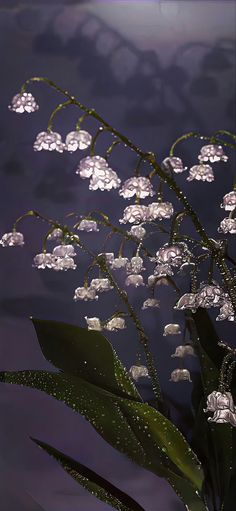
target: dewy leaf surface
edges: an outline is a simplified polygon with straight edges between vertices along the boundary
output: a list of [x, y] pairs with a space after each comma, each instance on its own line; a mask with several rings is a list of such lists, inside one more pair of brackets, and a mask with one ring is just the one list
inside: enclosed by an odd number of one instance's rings
[[32, 439], [35, 443], [53, 457], [73, 479], [92, 494], [102, 501], [111, 506], [119, 511], [144, 511], [144, 509], [135, 501], [129, 496], [105, 479], [100, 476], [89, 468], [68, 456], [62, 453], [48, 444], [38, 440]]
[[80, 376], [91, 383], [120, 395], [132, 397], [132, 399], [142, 400], [141, 399], [133, 382], [117, 356], [112, 346], [106, 338], [99, 332], [60, 322], [55, 321], [32, 319], [41, 349], [45, 358], [55, 366], [67, 373]]

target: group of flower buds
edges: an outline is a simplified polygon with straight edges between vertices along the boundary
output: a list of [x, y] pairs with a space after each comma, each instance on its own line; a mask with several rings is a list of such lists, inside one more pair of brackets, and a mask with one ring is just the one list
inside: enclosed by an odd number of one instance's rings
[[207, 398], [207, 406], [204, 410], [204, 413], [213, 412], [213, 416], [208, 418], [208, 422], [223, 423], [229, 423], [231, 426], [236, 427], [236, 408], [234, 404], [232, 394], [228, 392], [213, 391]]
[[236, 213], [236, 188], [228, 193], [223, 197], [223, 201], [220, 207], [225, 209], [225, 211], [230, 211], [229, 217], [224, 218], [220, 223], [220, 225], [218, 229], [218, 232], [225, 234], [236, 234], [236, 218], [233, 217], [233, 214]]
[[[214, 181], [214, 173], [211, 165], [205, 163], [210, 162], [212, 163], [222, 161], [227, 162], [228, 158], [225, 154], [222, 146], [215, 144], [209, 144], [202, 147], [198, 156], [199, 164], [195, 165], [190, 168], [188, 178], [187, 176], [187, 181], [197, 180], [198, 181], [210, 182]], [[163, 170], [169, 173], [181, 173], [188, 169], [184, 166], [182, 160], [178, 157], [171, 156], [173, 157], [168, 157], [163, 160], [162, 165]]]
[[216, 319], [218, 321], [226, 319], [230, 321], [234, 321], [234, 316], [233, 307], [229, 295], [216, 283], [209, 284], [202, 282], [199, 289], [196, 293], [186, 293], [180, 297], [176, 304], [174, 308], [178, 310], [190, 310], [195, 313], [198, 307], [205, 308], [218, 307], [220, 308], [220, 312]]
[[86, 178], [90, 179], [89, 189], [93, 191], [98, 190], [104, 191], [105, 190], [109, 191], [113, 188], [117, 189], [120, 185], [121, 181], [118, 177], [116, 172], [109, 167], [107, 161], [103, 157], [99, 156], [87, 156], [80, 161], [78, 169], [77, 168], [76, 173], [80, 175], [80, 177], [84, 179]]
[[192, 255], [185, 243], [181, 242], [171, 245], [166, 244], [157, 251], [155, 257], [150, 259], [157, 264], [154, 270], [154, 274], [149, 277], [149, 285], [152, 285], [153, 282], [155, 282], [155, 278], [170, 276], [174, 275], [174, 270], [181, 270], [184, 265], [191, 265]]
[[64, 244], [56, 246], [51, 253], [43, 252], [35, 256], [33, 262], [33, 266], [38, 269], [45, 269], [47, 268], [52, 269], [55, 271], [66, 271], [70, 269], [76, 269], [77, 266], [74, 261], [74, 257], [77, 255], [74, 249], [74, 246], [69, 244]]
[[74, 299], [75, 301], [82, 300], [86, 301], [91, 300], [95, 300], [99, 299], [97, 293], [101, 293], [107, 291], [112, 290], [113, 288], [108, 278], [97, 278], [91, 280], [90, 285], [86, 285], [83, 287], [79, 287], [75, 289]]

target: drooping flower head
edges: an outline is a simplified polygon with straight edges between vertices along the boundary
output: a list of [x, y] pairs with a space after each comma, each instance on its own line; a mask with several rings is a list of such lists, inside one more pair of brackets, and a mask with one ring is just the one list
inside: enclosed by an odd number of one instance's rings
[[190, 262], [192, 256], [185, 243], [180, 242], [170, 246], [166, 244], [157, 251], [155, 260], [158, 265], [166, 265], [172, 266], [177, 268], [186, 263]]
[[176, 173], [181, 173], [188, 169], [186, 168], [188, 167], [184, 167], [182, 160], [178, 157], [174, 157], [168, 157], [163, 160], [162, 164], [162, 168], [172, 171]]
[[12, 111], [18, 113], [26, 113], [24, 112], [31, 113], [36, 111], [40, 108], [39, 107], [31, 93], [29, 93], [25, 92], [20, 94], [20, 93], [15, 95], [12, 99], [11, 104], [7, 107]]
[[149, 308], [159, 308], [160, 306], [160, 301], [154, 298], [149, 298], [144, 301], [142, 306], [142, 310], [145, 310]]
[[181, 329], [179, 324], [174, 324], [173, 323], [165, 325], [164, 329], [163, 336], [172, 335], [177, 335], [181, 334]]
[[182, 358], [186, 356], [195, 356], [194, 350], [192, 346], [190, 344], [186, 344], [184, 345], [180, 345], [176, 347], [175, 351], [176, 352], [171, 355], [172, 358]]
[[197, 307], [208, 308], [212, 307], [216, 307], [222, 304], [223, 299], [224, 295], [222, 288], [217, 284], [208, 284], [202, 283], [199, 290], [196, 295], [196, 303]]
[[130, 234], [141, 240], [145, 237], [146, 233], [146, 232], [145, 228], [140, 225], [133, 225], [128, 233], [129, 234]]
[[77, 228], [78, 230], [88, 232], [98, 232], [99, 230], [97, 224], [97, 222], [92, 220], [82, 219], [79, 224]]
[[143, 259], [139, 256], [133, 256], [130, 261], [127, 265], [127, 273], [134, 274], [138, 274], [146, 269], [145, 268], [143, 265]]
[[143, 286], [145, 285], [143, 279], [142, 275], [132, 274], [130, 275], [128, 275], [125, 281], [125, 285], [127, 286], [131, 286], [129, 285], [136, 287]]
[[212, 167], [210, 165], [200, 164], [198, 165], [194, 165], [194, 166], [190, 168], [189, 175], [187, 178], [187, 181], [197, 180], [198, 181], [210, 182], [214, 181], [214, 175]]
[[121, 181], [118, 177], [117, 173], [109, 167], [105, 167], [98, 170], [96, 168], [91, 177], [89, 186], [89, 190], [95, 191], [97, 190], [106, 191], [104, 190], [109, 191], [114, 188], [115, 189], [119, 187]]
[[72, 153], [76, 151], [77, 149], [82, 150], [86, 149], [90, 146], [92, 141], [92, 137], [88, 132], [83, 130], [78, 130], [80, 131], [73, 131], [67, 134], [65, 142], [65, 149]]
[[222, 161], [227, 162], [228, 158], [225, 154], [222, 145], [210, 144], [202, 147], [199, 154], [198, 158], [200, 162], [205, 162], [209, 161], [213, 163], [214, 162]]
[[123, 219], [118, 220], [121, 223], [130, 223], [139, 224], [139, 223], [147, 221], [149, 217], [148, 214], [148, 208], [147, 206], [135, 204], [136, 205], [131, 205], [126, 207], [123, 214]]
[[236, 207], [236, 190], [232, 190], [223, 197], [223, 203], [219, 206], [227, 211], [233, 211]]
[[218, 232], [225, 234], [236, 234], [236, 218], [224, 218], [220, 223], [220, 225], [218, 229]]
[[91, 178], [94, 172], [101, 169], [108, 168], [108, 164], [106, 160], [102, 157], [97, 155], [95, 156], [88, 156], [82, 159], [79, 164], [77, 171], [76, 169], [76, 174], [79, 174], [81, 178]]
[[40, 132], [37, 136], [33, 146], [35, 151], [47, 150], [50, 151], [56, 151], [61, 153], [65, 150], [65, 145], [62, 141], [61, 135], [59, 133], [55, 132]]
[[3, 247], [14, 246], [23, 246], [24, 244], [24, 238], [23, 234], [19, 232], [13, 231], [14, 232], [5, 233], [2, 237], [0, 241], [0, 243]]
[[185, 381], [192, 382], [189, 370], [184, 368], [182, 369], [179, 368], [172, 371], [170, 379], [170, 381], [174, 382]]
[[177, 302], [174, 308], [178, 310], [190, 310], [193, 312], [195, 312], [198, 305], [196, 301], [197, 295], [196, 293], [185, 293], [185, 294], [181, 296], [179, 300]]
[[116, 317], [113, 318], [105, 323], [104, 328], [105, 329], [109, 331], [115, 331], [123, 329], [127, 328], [126, 327], [126, 326], [124, 318], [116, 316]]
[[92, 279], [90, 285], [91, 288], [96, 290], [98, 292], [103, 292], [108, 291], [113, 289], [113, 287], [110, 283], [109, 279], [107, 278], [95, 278], [97, 279]]
[[133, 380], [138, 381], [140, 378], [145, 377], [149, 377], [149, 375], [147, 367], [143, 365], [132, 365], [129, 370], [129, 373]]
[[96, 295], [96, 291], [94, 288], [88, 287], [79, 287], [75, 289], [74, 299], [75, 301], [82, 300], [86, 301], [91, 300], [98, 300], [98, 296]]
[[154, 220], [159, 219], [157, 220], [167, 219], [171, 218], [174, 212], [173, 205], [169, 202], [156, 202], [148, 205], [148, 212], [149, 220]]
[[101, 331], [102, 329], [102, 327], [100, 319], [98, 317], [94, 317], [88, 318], [90, 317], [85, 316], [85, 318], [88, 328], [88, 330], [92, 330]]

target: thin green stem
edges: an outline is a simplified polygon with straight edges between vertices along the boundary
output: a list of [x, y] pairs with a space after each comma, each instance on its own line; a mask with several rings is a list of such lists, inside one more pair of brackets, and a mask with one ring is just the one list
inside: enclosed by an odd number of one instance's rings
[[63, 103], [61, 103], [55, 108], [50, 117], [48, 123], [47, 130], [48, 132], [52, 132], [53, 130], [53, 125], [55, 117], [59, 111], [60, 112], [63, 109], [67, 107], [69, 105], [74, 103], [70, 98], [69, 100]]

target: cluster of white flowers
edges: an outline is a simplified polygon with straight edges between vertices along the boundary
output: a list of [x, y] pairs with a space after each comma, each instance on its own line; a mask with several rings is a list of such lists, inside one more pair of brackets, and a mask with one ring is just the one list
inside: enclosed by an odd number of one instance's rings
[[213, 144], [210, 144], [203, 146], [200, 151], [198, 158], [201, 163], [209, 161], [213, 163], [215, 162], [224, 161], [222, 162], [227, 162], [228, 158], [225, 154], [222, 146], [221, 145]]
[[119, 193], [123, 198], [128, 199], [136, 195], [137, 198], [143, 199], [149, 196], [153, 196], [154, 194], [153, 188], [151, 182], [148, 178], [144, 177], [132, 177], [125, 181], [122, 186], [119, 192]]
[[236, 213], [236, 190], [232, 190], [223, 197], [223, 201], [220, 206], [226, 210], [224, 211], [229, 211], [230, 213], [229, 217], [224, 218], [220, 223], [220, 225], [218, 229], [218, 232], [225, 234], [236, 234], [236, 219], [231, 216], [235, 211]]
[[178, 368], [174, 370], [173, 370], [170, 377], [170, 381], [171, 381], [175, 383], [181, 381], [185, 381], [192, 382], [189, 370], [185, 368]]
[[47, 268], [52, 269], [55, 271], [66, 271], [70, 269], [76, 269], [77, 265], [75, 263], [73, 259], [76, 255], [73, 245], [67, 245], [58, 245], [53, 249], [52, 253], [48, 253], [44, 252], [36, 255], [33, 261], [33, 266], [38, 269], [45, 269]]
[[78, 230], [88, 232], [98, 232], [99, 230], [96, 221], [86, 219], [82, 219], [79, 224], [77, 228]]
[[154, 271], [154, 276], [158, 277], [171, 276], [173, 275], [173, 270], [177, 269], [179, 270], [185, 265], [189, 265], [192, 259], [192, 255], [185, 243], [180, 242], [175, 244], [171, 245], [166, 244], [162, 247], [156, 252], [156, 257], [150, 259], [156, 263]]
[[[125, 209], [123, 213], [123, 218], [119, 220], [121, 224], [122, 223], [132, 223], [137, 224], [150, 222], [154, 220], [158, 220], [169, 219], [173, 214], [174, 210], [172, 204], [168, 202], [156, 202], [150, 204], [147, 206], [137, 204], [128, 206]], [[135, 231], [141, 233], [141, 237], [146, 234], [142, 231]], [[140, 235], [135, 234], [138, 238]], [[142, 227], [136, 226], [140, 229]]]
[[89, 156], [81, 160], [78, 168], [76, 172], [82, 179], [89, 178], [90, 180], [89, 189], [93, 191], [99, 190], [103, 191], [105, 190], [109, 191], [113, 188], [119, 188], [121, 181], [118, 177], [116, 172], [109, 167], [107, 162], [103, 157], [97, 156]]
[[187, 168], [186, 166], [185, 168], [181, 158], [172, 156], [174, 157], [168, 157], [163, 160], [162, 164], [162, 168], [166, 171], [177, 173], [181, 173], [188, 169]]
[[83, 130], [75, 131], [69, 133], [66, 137], [65, 143], [63, 142], [60, 134], [56, 132], [50, 131], [43, 131], [38, 134], [35, 141], [33, 146], [35, 151], [40, 151], [44, 150], [53, 151], [57, 151], [61, 153], [64, 151], [74, 152], [78, 149], [83, 150], [90, 146], [92, 140], [92, 136], [87, 132]]
[[175, 352], [175, 353], [170, 356], [173, 358], [182, 358], [186, 356], [195, 356], [195, 354], [193, 346], [189, 344], [184, 344], [186, 345], [180, 345], [176, 347]]
[[133, 380], [137, 381], [141, 378], [146, 377], [144, 378], [149, 378], [149, 375], [147, 367], [143, 365], [139, 364], [140, 365], [132, 365], [129, 370], [129, 373]]
[[186, 293], [180, 297], [176, 304], [174, 308], [178, 310], [190, 310], [194, 313], [199, 307], [204, 308], [219, 307], [220, 309], [219, 314], [215, 320], [219, 321], [227, 319], [230, 321], [234, 321], [234, 316], [233, 307], [229, 295], [216, 283], [209, 284], [202, 282], [199, 289], [196, 293]]
[[176, 324], [173, 323], [165, 325], [164, 329], [163, 336], [172, 335], [176, 335], [181, 334], [181, 329], [179, 324]]
[[210, 182], [214, 181], [214, 175], [212, 167], [209, 165], [205, 164], [201, 164], [192, 166], [189, 172], [189, 176], [187, 177], [187, 181], [191, 181], [193, 180]]
[[110, 331], [115, 331], [122, 330], [127, 327], [126, 326], [124, 318], [117, 316], [114, 317], [107, 321], [103, 322], [97, 317], [89, 318], [85, 315], [86, 323], [87, 321], [88, 330], [92, 330], [101, 331], [104, 329]]

